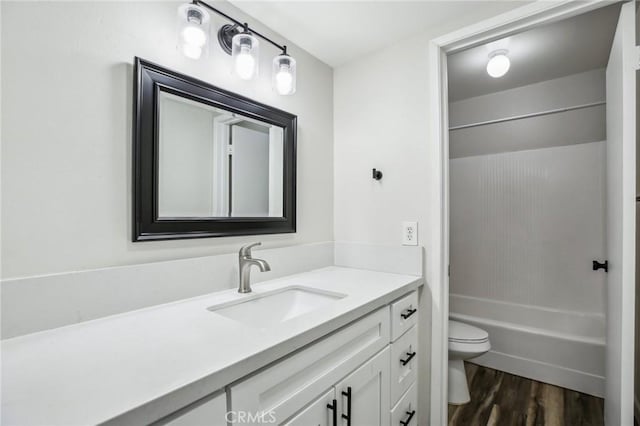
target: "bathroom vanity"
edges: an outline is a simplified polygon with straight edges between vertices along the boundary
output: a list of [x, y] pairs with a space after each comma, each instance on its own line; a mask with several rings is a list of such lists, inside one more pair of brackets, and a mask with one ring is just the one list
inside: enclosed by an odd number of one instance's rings
[[240, 294], [234, 289], [5, 340], [2, 344], [3, 368], [3, 424], [127, 424], [212, 425], [240, 424], [335, 425], [415, 425], [417, 419], [418, 289], [422, 284], [422, 277], [337, 267], [330, 267], [256, 284], [252, 293]]

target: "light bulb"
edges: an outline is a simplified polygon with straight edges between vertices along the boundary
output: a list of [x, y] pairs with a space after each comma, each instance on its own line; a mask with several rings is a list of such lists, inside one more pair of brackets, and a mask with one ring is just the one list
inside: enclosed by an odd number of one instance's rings
[[290, 71], [290, 67], [286, 65], [282, 65], [277, 73], [276, 72], [275, 81], [276, 89], [279, 94], [289, 94], [292, 89], [293, 77]]
[[504, 76], [508, 71], [510, 67], [510, 61], [507, 55], [508, 52], [505, 49], [500, 51], [496, 51], [492, 53], [486, 67], [487, 72], [490, 76], [494, 78], [498, 78]]
[[249, 80], [253, 78], [258, 74], [259, 62], [259, 43], [257, 38], [245, 30], [244, 32], [235, 35], [232, 39], [232, 67], [234, 72], [240, 79]]
[[241, 48], [241, 52], [236, 56], [235, 63], [235, 70], [237, 74], [240, 78], [245, 80], [249, 80], [253, 77], [255, 65], [255, 60], [251, 54], [249, 46], [243, 45]]
[[281, 95], [293, 95], [296, 91], [296, 60], [284, 52], [281, 55], [277, 56], [273, 59], [272, 72], [272, 86], [274, 91]]
[[203, 53], [207, 53], [207, 48], [209, 30], [210, 18], [206, 10], [199, 6], [194, 4], [183, 4], [178, 9], [178, 49], [187, 57], [193, 59], [199, 59]]

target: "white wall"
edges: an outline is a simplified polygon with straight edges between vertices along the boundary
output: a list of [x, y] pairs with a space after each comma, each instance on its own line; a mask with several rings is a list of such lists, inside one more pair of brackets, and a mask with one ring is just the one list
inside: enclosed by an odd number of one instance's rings
[[[428, 46], [431, 39], [469, 24], [519, 6], [508, 2], [489, 2], [481, 12], [467, 13], [438, 27], [433, 28], [374, 53], [336, 68], [334, 72], [334, 126], [335, 236], [337, 241], [357, 241], [396, 244], [401, 244], [401, 221], [406, 220], [417, 220], [426, 226], [419, 227], [419, 243], [429, 246], [428, 221], [431, 213], [439, 214], [427, 205], [428, 191], [432, 191], [429, 166], [437, 142], [429, 140], [428, 79]], [[385, 177], [380, 181], [375, 181], [370, 177], [373, 166], [383, 171]]]
[[233, 145], [232, 168], [232, 216], [255, 216], [262, 217], [269, 216], [269, 137], [268, 133], [258, 131], [235, 125], [231, 127]]
[[[605, 104], [592, 107], [475, 127], [454, 130], [449, 133], [450, 158], [511, 151], [542, 148], [554, 146], [600, 141], [606, 139], [605, 112]], [[449, 108], [449, 119], [451, 127], [576, 106], [605, 102], [605, 69], [596, 69], [589, 71], [450, 103]]]
[[269, 201], [269, 216], [274, 217], [282, 217], [283, 213], [283, 189], [284, 185], [283, 175], [284, 171], [283, 138], [283, 128], [276, 126], [271, 126], [269, 130], [269, 183], [268, 187]]
[[[230, 75], [230, 59], [215, 44], [208, 59], [196, 63], [184, 57], [176, 50], [176, 15], [179, 2], [3, 2], [1, 6], [2, 72], [2, 278], [19, 277], [178, 258], [235, 252], [242, 242], [261, 240], [269, 247], [333, 240], [333, 96], [332, 69], [281, 37], [273, 36], [289, 46], [290, 53], [297, 58], [299, 75], [297, 93], [289, 98], [272, 93], [269, 72], [264, 72], [257, 81], [245, 82]], [[133, 59], [135, 55], [298, 115], [298, 233], [285, 235], [164, 242], [131, 243], [131, 120]], [[274, 34], [226, 3], [220, 2], [218, 6], [269, 35]], [[272, 57], [278, 52], [263, 43], [261, 70], [270, 70]], [[223, 22], [216, 17], [212, 17], [215, 27]]]
[[[427, 285], [422, 293], [420, 311], [420, 352], [425, 355], [420, 360], [419, 400], [422, 408], [418, 424], [429, 425], [430, 343], [431, 294], [440, 291], [440, 283], [433, 281], [435, 266], [432, 255], [439, 249], [431, 237], [428, 225], [432, 215], [441, 213], [429, 205], [427, 200], [438, 190], [432, 167], [438, 154], [438, 144], [429, 138], [429, 72], [428, 49], [430, 39], [521, 5], [516, 2], [490, 2], [481, 11], [466, 13], [438, 27], [433, 27], [417, 35], [335, 69], [334, 74], [334, 125], [335, 237], [337, 241], [368, 242], [390, 244], [401, 244], [401, 221], [414, 220], [419, 222], [418, 236], [420, 244], [426, 247], [425, 273]], [[371, 180], [371, 170], [374, 166], [384, 172], [384, 178], [378, 182]]]
[[160, 217], [207, 217], [213, 214], [214, 152], [214, 119], [216, 115], [212, 109], [201, 107], [194, 103], [187, 103], [172, 95], [160, 93], [159, 97], [160, 101], [159, 116], [159, 146], [158, 159], [159, 163], [158, 204], [158, 213]]
[[478, 122], [548, 110], [601, 101], [605, 101], [605, 68], [600, 68], [549, 80], [534, 83], [510, 89], [479, 96], [462, 99], [449, 104], [449, 118], [451, 127], [474, 122]]

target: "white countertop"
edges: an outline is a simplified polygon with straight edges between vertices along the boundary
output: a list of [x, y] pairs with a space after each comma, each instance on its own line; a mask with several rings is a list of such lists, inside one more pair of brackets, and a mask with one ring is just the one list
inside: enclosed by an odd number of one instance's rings
[[252, 285], [255, 294], [295, 285], [346, 294], [345, 298], [267, 330], [252, 328], [207, 310], [210, 306], [250, 297], [239, 293], [234, 289], [5, 340], [1, 342], [2, 370], [2, 425], [65, 424], [95, 424], [107, 421], [117, 424], [142, 424], [157, 419], [217, 390], [356, 319], [423, 285], [421, 277], [335, 267], [330, 267]]

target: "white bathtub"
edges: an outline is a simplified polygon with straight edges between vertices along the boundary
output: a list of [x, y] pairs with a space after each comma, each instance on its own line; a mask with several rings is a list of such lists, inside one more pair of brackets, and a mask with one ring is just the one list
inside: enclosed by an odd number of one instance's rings
[[482, 328], [488, 332], [492, 348], [490, 352], [478, 358], [472, 359], [474, 363], [529, 378], [601, 397], [604, 395], [605, 342], [605, 320], [604, 315], [555, 310], [526, 305], [522, 305], [460, 295], [450, 294], [450, 318]]

